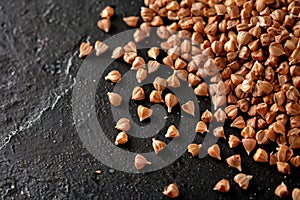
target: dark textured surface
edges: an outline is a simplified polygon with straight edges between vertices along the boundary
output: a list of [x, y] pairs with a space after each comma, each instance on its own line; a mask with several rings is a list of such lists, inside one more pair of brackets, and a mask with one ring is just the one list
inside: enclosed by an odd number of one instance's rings
[[[75, 75], [82, 61], [77, 58], [78, 48], [81, 42], [90, 39], [91, 43], [98, 39], [103, 40], [109, 36], [127, 29], [126, 25], [121, 20], [123, 16], [132, 15], [138, 15], [142, 1], [120, 1], [116, 0], [102, 1], [62, 0], [58, 1], [44, 0], [32, 0], [8, 1], [0, 0], [0, 70], [1, 78], [0, 101], [1, 109], [0, 120], [1, 138], [0, 163], [0, 193], [1, 199], [146, 199], [166, 199], [161, 193], [164, 186], [172, 182], [176, 182], [180, 189], [180, 199], [274, 199], [274, 188], [284, 180], [290, 190], [294, 187], [300, 187], [299, 169], [292, 169], [293, 175], [285, 177], [277, 172], [276, 167], [270, 167], [266, 164], [257, 164], [239, 147], [233, 150], [228, 148], [224, 140], [219, 141], [221, 148], [223, 161], [217, 161], [207, 157], [201, 160], [196, 158], [191, 159], [187, 153], [170, 166], [155, 172], [144, 174], [128, 174], [109, 169], [91, 156], [83, 146], [77, 134], [72, 120], [71, 93]], [[227, 166], [225, 158], [236, 153], [241, 153], [243, 164], [243, 172], [254, 176], [249, 189], [243, 192], [232, 180], [237, 171]], [[116, 7], [116, 14], [112, 19], [112, 28], [110, 34], [105, 34], [96, 27], [99, 11], [107, 5], [112, 5]], [[223, 178], [231, 179], [231, 191], [227, 194], [221, 194], [212, 190], [216, 182]], [[99, 175], [94, 173], [98, 168], [104, 172]], [[227, 128], [227, 135], [233, 131]]]

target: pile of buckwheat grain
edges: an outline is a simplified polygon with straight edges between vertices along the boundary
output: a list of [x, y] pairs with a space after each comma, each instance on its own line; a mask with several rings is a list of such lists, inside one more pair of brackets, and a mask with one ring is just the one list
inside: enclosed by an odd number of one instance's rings
[[[207, 125], [212, 121], [222, 122], [226, 120], [231, 121], [231, 126], [240, 129], [240, 138], [232, 134], [226, 138], [223, 127], [218, 127], [211, 133], [217, 137], [227, 139], [230, 148], [234, 148], [241, 143], [248, 154], [257, 162], [265, 162], [276, 166], [280, 173], [291, 174], [291, 166], [296, 168], [300, 166], [300, 156], [295, 153], [300, 147], [300, 104], [299, 100], [300, 76], [300, 2], [293, 0], [224, 0], [183, 0], [179, 3], [171, 0], [145, 0], [140, 14], [143, 21], [133, 35], [134, 42], [130, 42], [125, 46], [114, 49], [112, 55], [113, 60], [121, 58], [135, 70], [138, 82], [142, 82], [148, 74], [157, 71], [161, 64], [156, 59], [160, 52], [158, 47], [149, 48], [148, 57], [152, 59], [147, 64], [147, 70], [145, 66], [145, 60], [137, 54], [136, 44], [150, 36], [151, 27], [157, 27], [156, 35], [165, 41], [161, 43], [161, 49], [166, 50], [167, 56], [162, 60], [163, 64], [174, 69], [174, 74], [167, 79], [157, 77], [153, 83], [154, 89], [149, 97], [151, 103], [164, 103], [171, 113], [174, 106], [178, 104], [178, 98], [171, 92], [163, 96], [162, 91], [167, 87], [180, 87], [180, 81], [188, 81], [196, 96], [210, 96], [216, 111], [213, 113], [207, 110], [201, 114], [201, 119], [195, 128], [195, 132], [202, 133], [207, 132]], [[130, 128], [130, 119], [122, 118], [116, 123], [116, 128], [121, 131], [116, 137], [115, 145], [121, 145], [129, 141], [126, 133]], [[105, 52], [109, 47], [101, 41], [97, 41], [94, 48], [88, 43], [82, 43], [79, 57], [81, 58], [90, 54], [95, 50], [98, 56]], [[111, 27], [110, 18], [114, 13], [114, 9], [108, 6], [101, 13], [102, 19], [98, 21], [98, 27], [107, 33]], [[240, 173], [234, 177], [234, 181], [243, 189], [247, 189], [252, 176]], [[241, 156], [237, 154], [226, 158], [228, 165], [242, 172], [241, 163]], [[163, 193], [171, 198], [179, 196], [179, 190], [174, 182], [164, 189]], [[138, 115], [141, 122], [152, 115], [152, 109], [142, 106], [138, 106]], [[222, 192], [226, 192], [230, 190], [229, 180], [221, 179], [213, 189]], [[136, 87], [132, 93], [132, 100], [142, 100], [147, 98], [142, 87]], [[117, 70], [113, 70], [104, 79], [117, 84], [122, 76]], [[138, 170], [151, 163], [141, 155], [137, 155], [134, 164]], [[119, 106], [123, 98], [117, 93], [108, 93], [110, 103], [114, 106]], [[215, 144], [208, 149], [208, 154], [212, 157], [221, 160], [219, 145]], [[274, 190], [275, 195], [282, 197], [289, 194], [288, 187], [283, 183]], [[140, 18], [136, 16], [128, 16], [123, 19], [126, 24], [131, 27], [137, 27]], [[170, 125], [165, 136], [169, 138], [181, 137], [176, 126]], [[191, 115], [195, 114], [195, 105], [190, 101], [182, 105], [182, 110]], [[163, 142], [153, 138], [152, 142], [154, 150], [157, 154], [167, 145]], [[193, 156], [197, 156], [201, 149], [201, 144], [189, 144], [188, 151]], [[267, 152], [263, 147], [275, 143], [278, 147], [275, 152]], [[300, 200], [300, 189], [295, 188], [292, 193], [292, 199]], [[207, 84], [203, 78], [209, 78], [212, 84]], [[225, 109], [220, 108], [225, 105]]]

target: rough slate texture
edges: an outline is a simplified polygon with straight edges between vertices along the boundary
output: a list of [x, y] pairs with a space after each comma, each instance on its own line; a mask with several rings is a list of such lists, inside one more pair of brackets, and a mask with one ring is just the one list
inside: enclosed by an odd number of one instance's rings
[[[1, 108], [0, 121], [1, 136], [0, 165], [0, 193], [1, 199], [138, 199], [167, 199], [162, 194], [163, 187], [172, 182], [176, 182], [180, 189], [180, 199], [274, 199], [274, 188], [284, 180], [290, 190], [294, 187], [300, 187], [299, 169], [292, 169], [293, 175], [285, 177], [277, 172], [276, 167], [270, 167], [266, 164], [256, 164], [245, 152], [241, 147], [233, 150], [227, 148], [225, 140], [220, 140], [223, 160], [228, 156], [238, 152], [242, 155], [244, 173], [253, 175], [254, 177], [248, 190], [243, 192], [232, 180], [237, 170], [228, 167], [225, 161], [220, 162], [208, 157], [201, 159], [191, 159], [187, 153], [170, 166], [155, 172], [144, 174], [131, 174], [110, 170], [99, 161], [93, 158], [83, 146], [77, 134], [72, 121], [71, 93], [75, 75], [82, 61], [77, 58], [79, 45], [83, 41], [89, 40], [93, 42], [97, 39], [103, 40], [109, 36], [127, 29], [126, 25], [121, 21], [122, 17], [130, 15], [138, 15], [142, 0], [134, 1], [127, 1], [110, 0], [104, 1], [62, 0], [58, 1], [50, 0], [20, 0], [8, 1], [0, 0], [0, 69], [1, 79], [0, 92], [1, 96], [0, 101]], [[116, 15], [112, 20], [112, 28], [110, 34], [105, 34], [98, 29], [96, 25], [99, 13], [107, 5], [112, 5], [116, 7]], [[216, 182], [223, 178], [231, 179], [231, 191], [227, 194], [221, 194], [212, 190]], [[93, 173], [99, 169], [104, 172], [100, 175]], [[226, 129], [227, 133], [233, 130]]]

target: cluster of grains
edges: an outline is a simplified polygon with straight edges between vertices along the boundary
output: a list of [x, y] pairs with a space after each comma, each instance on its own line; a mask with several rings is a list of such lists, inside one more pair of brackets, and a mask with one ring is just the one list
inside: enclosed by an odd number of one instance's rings
[[[283, 181], [281, 184], [276, 187], [275, 191], [275, 195], [281, 198], [285, 197], [289, 195], [289, 191], [287, 186], [286, 186]], [[292, 199], [295, 200], [299, 200], [300, 198], [300, 189], [298, 188], [294, 188], [292, 192]]]
[[109, 6], [105, 7], [101, 12], [100, 15], [102, 19], [99, 20], [97, 24], [99, 29], [100, 29], [106, 32], [109, 32], [111, 26], [111, 22], [110, 19], [114, 14], [115, 12], [113, 8]]
[[[242, 144], [246, 153], [257, 162], [262, 162], [277, 166], [278, 172], [286, 174], [291, 174], [291, 166], [300, 167], [300, 157], [295, 150], [300, 148], [300, 103], [299, 99], [300, 75], [300, 7], [300, 2], [293, 0], [282, 1], [278, 0], [183, 0], [179, 3], [172, 0], [144, 0], [145, 6], [141, 8], [140, 14], [143, 21], [133, 35], [133, 40], [124, 46], [113, 49], [112, 59], [122, 59], [131, 66], [131, 70], [136, 70], [136, 79], [140, 83], [150, 74], [158, 70], [161, 64], [157, 59], [160, 52], [156, 46], [148, 50], [148, 57], [152, 59], [146, 64], [145, 60], [137, 54], [136, 44], [150, 36], [152, 27], [157, 27], [156, 34], [162, 40], [161, 47], [168, 55], [161, 60], [163, 64], [173, 69], [174, 73], [167, 79], [157, 77], [153, 83], [154, 88], [149, 97], [151, 103], [165, 103], [168, 112], [172, 112], [172, 108], [179, 103], [176, 96], [170, 93], [162, 97], [162, 91], [167, 87], [180, 87], [181, 81], [187, 81], [189, 85], [197, 96], [211, 96], [211, 100], [216, 111], [212, 113], [209, 109], [202, 113], [200, 120], [195, 128], [195, 132], [202, 133], [208, 132], [207, 124], [214, 120], [218, 122], [230, 121], [232, 127], [241, 130], [239, 135], [230, 134], [227, 138], [222, 127], [215, 128], [211, 134], [217, 137], [226, 139], [230, 148], [234, 148]], [[107, 32], [110, 26], [110, 18], [114, 13], [113, 8], [107, 7], [101, 13], [102, 19], [98, 23], [98, 27]], [[240, 173], [234, 177], [234, 181], [243, 189], [247, 189], [252, 176]], [[241, 155], [237, 154], [226, 158], [228, 165], [241, 171]], [[141, 122], [151, 116], [152, 110], [143, 106], [138, 106], [138, 115]], [[132, 100], [142, 100], [146, 98], [142, 87], [136, 87], [132, 93]], [[214, 189], [223, 192], [230, 191], [229, 181], [224, 179], [217, 183]], [[213, 145], [208, 149], [208, 153], [211, 157], [221, 160], [221, 153], [218, 145]], [[195, 105], [190, 101], [182, 105], [182, 110], [190, 115], [195, 116]], [[93, 48], [89, 43], [82, 43], [79, 57], [84, 57], [92, 52]], [[130, 16], [123, 19], [126, 24], [131, 27], [137, 27], [139, 23], [139, 16]], [[116, 83], [121, 79], [120, 73], [115, 70], [107, 74], [106, 80]], [[109, 99], [112, 105], [117, 106], [121, 104], [122, 99], [118, 94], [108, 93]], [[201, 144], [190, 144], [187, 151], [193, 156], [197, 156], [201, 149]], [[153, 138], [152, 145], [156, 154], [167, 145], [163, 142]], [[179, 130], [173, 125], [168, 128], [166, 137], [174, 138], [179, 136]], [[174, 193], [178, 195], [178, 188], [172, 184], [165, 188], [164, 194], [172, 197]], [[138, 170], [150, 163], [138, 154], [135, 164]], [[288, 194], [287, 187], [283, 184], [277, 187], [275, 194], [281, 197]], [[95, 48], [98, 56], [109, 48], [99, 40]], [[120, 144], [127, 139], [125, 130], [117, 136], [116, 144]], [[267, 152], [264, 147], [272, 143], [278, 146], [273, 152]], [[299, 189], [293, 189], [293, 199], [299, 199]], [[211, 84], [207, 84], [204, 80], [210, 80]]]
[[130, 124], [130, 120], [126, 118], [121, 118], [121, 120], [120, 118], [116, 124], [115, 128], [120, 131], [122, 131], [116, 136], [115, 143], [116, 145], [123, 144], [127, 143], [128, 141], [128, 135], [125, 133], [129, 131], [131, 127]]
[[[89, 43], [87, 42], [83, 42], [80, 47], [79, 59], [80, 58], [82, 58], [91, 54], [93, 51], [94, 50], [96, 51], [96, 55], [99, 56], [105, 52], [109, 49], [109, 46], [104, 43], [101, 41], [96, 41], [94, 47]], [[98, 25], [99, 29], [104, 30], [102, 31], [108, 32], [110, 28], [111, 24], [110, 19], [114, 14], [114, 12], [115, 12], [113, 8], [109, 6], [106, 7], [106, 8], [101, 11], [100, 15], [102, 19], [98, 21]]]
[[[252, 175], [248, 175], [241, 173], [237, 174], [233, 179], [235, 183], [239, 185], [239, 187], [240, 187], [245, 190], [248, 188], [250, 180], [252, 179]], [[230, 184], [229, 180], [225, 179], [222, 179], [215, 185], [214, 190], [216, 190], [224, 193], [229, 191], [230, 189]]]

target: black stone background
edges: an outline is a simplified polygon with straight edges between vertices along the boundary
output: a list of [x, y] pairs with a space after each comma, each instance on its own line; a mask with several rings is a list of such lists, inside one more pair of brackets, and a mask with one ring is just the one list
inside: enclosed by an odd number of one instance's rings
[[[221, 147], [223, 161], [218, 161], [208, 157], [202, 159], [192, 158], [187, 153], [171, 165], [161, 170], [145, 174], [128, 174], [110, 169], [94, 158], [83, 146], [76, 132], [72, 119], [71, 94], [75, 75], [82, 61], [77, 58], [79, 47], [82, 41], [90, 40], [92, 43], [97, 39], [103, 40], [111, 35], [129, 29], [122, 21], [122, 17], [130, 15], [139, 15], [139, 8], [143, 4], [142, 0], [134, 1], [128, 1], [108, 0], [104, 1], [62, 0], [16, 0], [8, 1], [0, 0], [0, 70], [1, 78], [0, 95], [0, 114], [1, 141], [0, 160], [0, 191], [1, 199], [167, 199], [162, 194], [163, 186], [176, 181], [180, 189], [180, 199], [275, 199], [274, 190], [283, 180], [291, 191], [295, 187], [300, 187], [299, 170], [292, 168], [292, 175], [285, 176], [277, 172], [276, 167], [270, 167], [266, 164], [257, 164], [245, 152], [241, 147], [232, 150], [227, 147], [227, 142], [221, 139], [218, 143]], [[224, 158], [237, 153], [241, 153], [243, 172], [254, 176], [248, 191], [243, 191], [232, 180], [237, 171], [227, 166]], [[104, 33], [97, 28], [98, 13], [107, 5], [116, 6], [116, 14], [112, 19], [112, 27], [109, 34]], [[222, 194], [212, 190], [216, 182], [223, 178], [230, 179], [231, 189], [229, 193]], [[235, 131], [227, 127], [226, 135]], [[99, 169], [104, 172], [99, 175], [94, 172]]]

